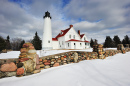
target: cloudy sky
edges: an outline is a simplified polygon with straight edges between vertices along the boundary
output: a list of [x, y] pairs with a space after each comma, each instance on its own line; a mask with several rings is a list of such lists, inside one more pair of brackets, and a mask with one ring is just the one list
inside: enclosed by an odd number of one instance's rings
[[51, 13], [52, 21], [52, 36], [55, 37], [63, 28], [63, 30], [68, 28], [70, 24], [73, 24], [75, 31], [80, 30], [82, 34], [84, 32], [90, 41], [91, 38], [99, 40], [98, 41], [98, 43], [101, 43], [105, 41], [106, 36], [111, 36], [112, 39], [114, 35], [118, 35], [122, 40], [126, 34], [127, 35], [130, 36], [130, 0], [0, 0], [0, 36], [6, 38], [8, 34], [12, 40], [12, 38], [21, 38], [27, 40], [32, 39], [36, 31], [42, 40], [43, 25], [44, 21], [43, 22], [43, 17], [46, 11], [48, 11]]

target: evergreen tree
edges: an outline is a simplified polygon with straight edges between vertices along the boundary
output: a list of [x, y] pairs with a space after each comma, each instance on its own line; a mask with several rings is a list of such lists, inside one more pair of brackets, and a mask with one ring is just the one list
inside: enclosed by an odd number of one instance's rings
[[36, 50], [41, 50], [42, 46], [42, 41], [41, 41], [39, 36], [38, 35], [36, 31], [34, 38], [33, 37], [32, 43], [34, 46]]
[[123, 44], [125, 48], [127, 46], [124, 44], [130, 44], [130, 37], [129, 39], [128, 35], [124, 36], [124, 39], [122, 40], [122, 44]]
[[110, 36], [106, 36], [105, 42], [104, 45], [105, 48], [109, 48], [114, 46], [113, 40], [112, 40]]
[[23, 39], [20, 44], [19, 48], [20, 50], [25, 42]]
[[0, 36], [0, 51], [1, 51], [6, 48], [6, 43], [5, 39], [2, 39], [4, 38]]
[[6, 49], [11, 49], [11, 47], [10, 38], [8, 34], [6, 41]]
[[123, 46], [125, 46], [126, 42], [124, 38], [122, 41]]
[[118, 44], [121, 44], [120, 37], [119, 39], [118, 35], [115, 35], [113, 39], [114, 43], [115, 43], [115, 47], [117, 47]]
[[96, 42], [98, 42], [95, 38], [94, 42], [94, 46], [95, 45], [99, 44]]
[[94, 43], [93, 39], [91, 38], [90, 42], [90, 46], [93, 47]]
[[126, 44], [130, 44], [130, 40], [127, 34], [125, 37]]

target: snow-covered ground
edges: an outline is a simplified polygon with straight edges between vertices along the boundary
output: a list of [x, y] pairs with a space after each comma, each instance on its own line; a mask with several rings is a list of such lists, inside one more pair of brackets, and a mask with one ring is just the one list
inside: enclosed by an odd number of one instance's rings
[[0, 80], [0, 86], [130, 86], [130, 67], [129, 69], [130, 63], [130, 52], [125, 53], [127, 54], [122, 54], [120, 53], [113, 56], [110, 56], [103, 60], [98, 59], [92, 60], [85, 60], [78, 63], [69, 64], [61, 66], [42, 70], [40, 73], [27, 76], [21, 77], [9, 77], [1, 79]]
[[[41, 50], [37, 50], [37, 55], [38, 53], [39, 57], [51, 55], [59, 53], [67, 52], [72, 51], [79, 51], [92, 52], [92, 48], [88, 48], [90, 49], [78, 50], [49, 50], [45, 51]], [[5, 59], [18, 58], [20, 53], [20, 51], [11, 51], [7, 53], [1, 53], [0, 55], [0, 59]]]

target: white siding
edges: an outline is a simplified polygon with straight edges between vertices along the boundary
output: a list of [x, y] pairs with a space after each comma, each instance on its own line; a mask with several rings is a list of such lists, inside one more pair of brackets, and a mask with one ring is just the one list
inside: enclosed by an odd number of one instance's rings
[[59, 49], [59, 42], [57, 41], [52, 41], [53, 45], [52, 44], [53, 48], [54, 49]]
[[43, 50], [48, 49], [52, 49], [52, 37], [51, 24], [51, 19], [49, 17], [45, 17], [47, 18], [44, 18], [44, 24], [43, 35], [42, 44], [42, 48]]
[[[71, 39], [73, 39], [80, 40], [80, 36], [78, 34], [74, 29], [73, 26], [65, 35], [65, 41], [67, 41]], [[71, 34], [71, 38], [69, 37]], [[75, 34], [75, 39], [74, 37]]]

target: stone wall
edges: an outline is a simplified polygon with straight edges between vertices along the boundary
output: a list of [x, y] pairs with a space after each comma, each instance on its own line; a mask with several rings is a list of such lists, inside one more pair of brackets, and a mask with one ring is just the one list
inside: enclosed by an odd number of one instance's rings
[[[96, 48], [95, 46], [93, 51], [95, 52], [85, 52], [77, 51], [73, 51], [62, 53], [57, 54], [53, 55], [46, 56], [44, 57], [40, 57], [39, 62], [39, 64], [37, 65], [39, 65], [41, 70], [44, 69], [45, 69], [58, 66], [63, 65], [69, 64], [72, 63], [77, 63], [84, 60], [100, 59], [104, 59], [109, 56], [112, 56], [118, 53], [124, 53], [120, 50], [109, 50], [103, 51], [101, 44], [99, 47], [97, 44]], [[8, 63], [8, 64], [12, 62], [16, 64], [14, 65], [18, 65], [18, 59], [2, 59], [1, 58], [0, 63], [1, 66]], [[0, 78], [12, 76], [16, 76], [16, 71], [4, 72], [0, 71]], [[130, 48], [123, 49], [126, 51], [124, 52], [126, 52], [130, 51]], [[27, 75], [29, 74], [24, 74]], [[100, 56], [101, 55], [103, 56]]]

